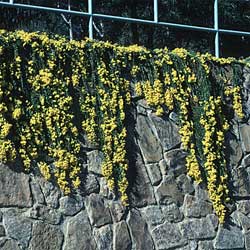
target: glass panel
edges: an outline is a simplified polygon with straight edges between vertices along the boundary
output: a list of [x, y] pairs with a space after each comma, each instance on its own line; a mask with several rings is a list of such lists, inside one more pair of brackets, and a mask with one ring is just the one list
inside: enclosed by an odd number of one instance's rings
[[68, 9], [70, 4], [70, 8], [73, 10], [82, 11], [87, 11], [88, 5], [88, 0], [80, 0], [82, 1], [76, 0], [58, 0], [54, 1], [48, 0], [14, 0], [15, 3], [26, 4], [38, 6], [50, 7], [55, 8]]
[[220, 0], [219, 3], [219, 28], [230, 29], [245, 31], [249, 31], [250, 33], [250, 1], [243, 0], [241, 1], [224, 0]]
[[[8, 8], [0, 8], [0, 29], [14, 30], [21, 29], [28, 31], [36, 31], [47, 32], [61, 35], [69, 37], [69, 26], [64, 19], [60, 14], [41, 12], [42, 11], [28, 10]], [[85, 36], [87, 36], [86, 28], [88, 23], [88, 19], [81, 17], [72, 17], [72, 23], [73, 37], [77, 39], [81, 39]], [[68, 21], [70, 17], [69, 15], [64, 15], [65, 19]]]
[[100, 32], [95, 31], [94, 38], [105, 41], [108, 40], [114, 43], [117, 43], [125, 45], [136, 44], [152, 49], [153, 48], [159, 48], [168, 47], [169, 49], [173, 49], [177, 47], [183, 47], [196, 52], [206, 53], [204, 52], [214, 53], [214, 34], [203, 32], [191, 31], [169, 28], [165, 26], [146, 25], [117, 22], [99, 20], [96, 24], [97, 28], [102, 27]]
[[213, 12], [214, 0], [202, 0], [204, 1], [196, 0], [159, 0], [159, 20], [163, 22], [173, 22], [183, 24], [195, 25], [198, 26], [213, 27]]
[[250, 37], [242, 36], [236, 36], [221, 34], [220, 37], [221, 53], [221, 57], [230, 57], [230, 56], [238, 58], [241, 57], [249, 57], [250, 55]]
[[153, 0], [114, 0], [112, 1], [108, 0], [104, 0], [100, 1], [96, 0], [94, 2], [94, 6], [93, 10], [96, 14], [97, 13], [120, 16], [128, 17], [142, 19], [153, 20]]

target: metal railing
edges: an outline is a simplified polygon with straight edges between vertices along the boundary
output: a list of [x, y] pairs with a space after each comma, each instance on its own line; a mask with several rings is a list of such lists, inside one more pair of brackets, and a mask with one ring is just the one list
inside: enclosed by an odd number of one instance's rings
[[116, 21], [145, 24], [152, 25], [165, 26], [180, 29], [199, 31], [209, 32], [214, 34], [214, 38], [215, 56], [219, 58], [219, 53], [220, 45], [219, 40], [220, 34], [227, 34], [245, 36], [250, 36], [250, 32], [233, 30], [227, 29], [219, 29], [218, 6], [218, 0], [214, 0], [214, 28], [200, 26], [181, 24], [169, 22], [163, 22], [159, 21], [158, 8], [158, 0], [153, 0], [154, 6], [154, 20], [148, 20], [136, 18], [125, 17], [95, 13], [93, 10], [93, 0], [88, 0], [88, 12], [71, 10], [41, 6], [26, 4], [15, 3], [14, 0], [9, 0], [9, 2], [0, 1], [0, 6], [5, 7], [17, 8], [34, 10], [41, 11], [52, 12], [60, 14], [69, 14], [73, 16], [80, 16], [89, 18], [89, 23], [88, 28], [89, 38], [93, 39], [93, 30], [94, 22], [93, 24], [94, 19], [98, 19], [98, 18]]

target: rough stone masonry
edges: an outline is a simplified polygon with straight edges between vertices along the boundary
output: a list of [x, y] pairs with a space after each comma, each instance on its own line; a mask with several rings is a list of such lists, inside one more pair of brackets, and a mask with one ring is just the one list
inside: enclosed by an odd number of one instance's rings
[[[206, 191], [206, 187], [196, 185], [186, 174], [185, 162], [186, 152], [182, 150], [178, 130], [176, 114], [172, 112], [166, 120], [155, 116], [150, 108], [142, 100], [137, 102], [131, 113], [134, 122], [130, 124], [128, 130], [131, 155], [130, 178], [131, 185], [130, 194], [130, 208], [124, 208], [120, 202], [108, 189], [105, 181], [101, 174], [102, 153], [97, 150], [91, 150], [87, 153], [86, 176], [84, 183], [84, 190], [70, 197], [64, 196], [55, 185], [34, 174], [25, 174], [16, 170], [15, 166], [0, 165], [0, 250], [7, 250], [165, 250], [169, 249], [190, 250], [213, 250], [250, 249], [250, 125], [247, 121], [243, 125], [234, 120], [232, 128], [227, 135], [227, 156], [230, 162], [231, 180], [231, 189], [236, 203], [228, 208], [231, 215], [224, 226], [219, 225]], [[250, 70], [245, 68], [244, 97], [250, 114]]]

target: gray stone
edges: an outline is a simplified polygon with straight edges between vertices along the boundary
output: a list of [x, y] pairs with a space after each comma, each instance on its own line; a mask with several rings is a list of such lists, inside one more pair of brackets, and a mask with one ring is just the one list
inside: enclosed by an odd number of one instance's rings
[[169, 168], [168, 170], [168, 174], [174, 173], [173, 174], [176, 176], [183, 174], [187, 172], [185, 164], [186, 164], [186, 160], [187, 152], [181, 149], [174, 149], [164, 153], [164, 158]]
[[98, 182], [95, 176], [96, 175], [91, 174], [88, 174], [85, 181], [84, 186], [84, 191], [86, 195], [88, 195], [92, 193], [98, 193], [100, 189], [99, 183]]
[[186, 176], [188, 175], [182, 174], [181, 175], [177, 177], [176, 181], [178, 186], [182, 192], [182, 193], [186, 193], [191, 194], [195, 191], [194, 186], [192, 185], [190, 177]]
[[187, 217], [192, 217], [196, 218], [203, 217], [213, 212], [213, 209], [212, 204], [206, 201], [201, 200], [197, 200], [196, 197], [188, 194], [186, 194], [184, 200], [183, 208], [184, 214]]
[[197, 250], [198, 244], [195, 240], [192, 240], [187, 243], [189, 244], [181, 248], [181, 250]]
[[146, 116], [139, 115], [138, 114], [136, 127], [138, 132], [139, 138], [138, 142], [145, 162], [148, 163], [152, 163], [159, 162], [162, 158], [162, 150], [160, 141], [157, 138], [151, 127], [152, 125], [150, 121]]
[[55, 225], [60, 223], [62, 217], [60, 212], [52, 208], [45, 206], [41, 204], [36, 204], [26, 212], [26, 214], [28, 217], [36, 219], [45, 221], [50, 224], [55, 224]]
[[243, 155], [242, 149], [242, 145], [240, 144], [238, 140], [237, 141], [234, 137], [230, 137], [226, 140], [229, 140], [229, 145], [227, 145], [226, 150], [226, 155], [229, 156], [229, 160], [230, 164], [234, 166], [238, 165]]
[[92, 231], [88, 217], [85, 211], [80, 212], [80, 213], [73, 217], [68, 220], [66, 228], [65, 241], [64, 249], [62, 250], [74, 250], [78, 249], [83, 250], [95, 250], [96, 248], [96, 244], [93, 237], [92, 232]]
[[194, 183], [195, 193], [195, 197], [199, 200], [207, 201], [210, 202], [210, 201], [207, 190], [204, 184], [202, 183], [203, 184], [198, 184]]
[[170, 112], [169, 116], [170, 120], [172, 120], [175, 124], [176, 122], [176, 124], [180, 122], [180, 120], [178, 114], [174, 112]]
[[83, 207], [83, 198], [79, 195], [75, 195], [71, 197], [67, 196], [61, 197], [59, 201], [60, 207], [61, 212], [65, 215], [69, 215], [70, 216], [74, 215], [80, 211]]
[[248, 125], [244, 124], [239, 127], [240, 132], [240, 136], [242, 144], [243, 151], [246, 152], [250, 152], [250, 125]]
[[61, 196], [61, 192], [58, 187], [57, 187], [51, 183], [42, 178], [38, 178], [35, 180], [37, 180], [40, 186], [44, 196], [45, 197], [46, 205], [52, 208], [58, 208], [59, 204], [59, 199]]
[[213, 243], [212, 241], [200, 241], [198, 245], [198, 250], [214, 250]]
[[101, 177], [99, 180], [100, 188], [100, 192], [98, 193], [104, 197], [109, 197], [110, 195], [110, 191], [108, 187], [107, 182], [105, 178], [106, 177]]
[[210, 220], [211, 219], [206, 218], [203, 218], [199, 219], [192, 219], [186, 220], [180, 223], [180, 229], [182, 233], [183, 236], [187, 238], [192, 240], [193, 239], [197, 240], [198, 239], [209, 239], [215, 237], [216, 234], [215, 229], [213, 225]]
[[216, 249], [224, 249], [229, 250], [227, 249], [232, 249], [237, 248], [235, 249], [240, 249], [244, 248], [244, 237], [240, 229], [236, 227], [232, 226], [227, 226], [229, 227], [225, 228], [222, 226], [220, 226], [216, 237], [214, 243], [215, 250]]
[[113, 250], [113, 234], [112, 225], [109, 224], [109, 225], [102, 226], [101, 228], [95, 228], [93, 231], [93, 232], [97, 246], [98, 250]]
[[93, 225], [99, 227], [112, 222], [111, 215], [110, 217], [110, 212], [108, 208], [104, 206], [104, 202], [100, 195], [95, 194], [91, 194], [90, 196], [86, 198], [86, 207], [90, 220], [91, 225]]
[[244, 234], [245, 242], [245, 248], [246, 250], [250, 250], [250, 231], [248, 231], [248, 232]]
[[121, 221], [121, 222], [115, 224], [114, 227], [114, 250], [131, 250], [132, 244], [128, 229], [127, 225], [125, 221]]
[[177, 185], [173, 176], [165, 176], [163, 180], [160, 185], [156, 188], [156, 192], [155, 192], [157, 200], [160, 204], [165, 204], [167, 205], [173, 203], [180, 205], [183, 203], [183, 194]]
[[102, 174], [101, 169], [101, 167], [104, 157], [102, 152], [98, 150], [94, 150], [92, 151], [87, 153], [88, 163], [88, 171], [92, 173], [94, 173], [100, 175]]
[[250, 190], [250, 181], [249, 174], [246, 169], [241, 166], [238, 166], [234, 174], [233, 175], [233, 183], [235, 195], [242, 197], [249, 196]]
[[140, 209], [141, 215], [144, 219], [151, 227], [154, 226], [158, 225], [163, 223], [166, 218], [164, 214], [163, 214], [160, 206], [147, 206], [147, 207]]
[[8, 210], [10, 211], [6, 211], [3, 215], [3, 223], [6, 230], [7, 236], [18, 241], [19, 243], [24, 249], [28, 247], [29, 241], [31, 237], [32, 229], [32, 224], [30, 220], [26, 218], [22, 217], [22, 215], [13, 210]]
[[0, 165], [0, 191], [1, 189], [0, 198], [0, 206], [2, 207], [6, 206], [31, 207], [32, 205], [32, 200], [29, 182], [29, 176], [23, 173], [19, 173], [15, 172], [8, 167], [8, 166], [1, 164]]
[[215, 230], [217, 230], [219, 224], [219, 220], [217, 215], [213, 214], [208, 214], [206, 217], [212, 224]]
[[150, 116], [155, 126], [156, 132], [157, 130], [158, 137], [160, 140], [163, 147], [164, 151], [167, 151], [176, 147], [177, 145], [181, 143], [181, 139], [179, 133], [179, 129], [175, 123], [174, 123], [170, 120], [164, 119], [153, 114]]
[[32, 234], [32, 238], [30, 242], [30, 250], [57, 250], [61, 249], [63, 242], [63, 234], [59, 228], [58, 230], [58, 227], [50, 225], [46, 223], [36, 222], [33, 226]]
[[129, 213], [127, 221], [130, 229], [130, 233], [135, 246], [135, 249], [138, 250], [154, 250], [154, 245], [146, 223], [141, 216], [139, 212], [133, 209]]
[[3, 225], [0, 225], [0, 237], [2, 237], [6, 235], [5, 229]]
[[160, 168], [158, 163], [154, 164], [146, 164], [146, 168], [151, 182], [153, 186], [154, 185], [158, 185], [161, 182], [162, 178]]
[[158, 250], [163, 250], [170, 249], [183, 246], [187, 244], [187, 240], [185, 236], [181, 235], [181, 233], [177, 225], [165, 222], [165, 223], [154, 228], [152, 232], [152, 235], [154, 239], [155, 244]]
[[165, 159], [162, 159], [159, 163], [159, 165], [162, 175], [167, 175], [168, 171], [168, 167], [166, 162]]
[[180, 222], [183, 218], [183, 214], [180, 210], [178, 206], [174, 203], [166, 206], [161, 206], [163, 213], [164, 217], [167, 221], [172, 223], [173, 222]]
[[131, 206], [136, 207], [143, 207], [148, 205], [152, 205], [156, 203], [153, 189], [144, 164], [143, 164], [141, 156], [138, 153], [137, 157], [136, 162], [134, 166], [133, 173], [133, 184], [131, 188], [130, 197]]
[[126, 210], [126, 208], [119, 202], [112, 201], [109, 205], [112, 218], [114, 222], [118, 222], [122, 220], [125, 214]]
[[236, 202], [238, 203], [237, 206], [238, 210], [244, 214], [247, 215], [250, 213], [250, 200], [244, 200]]
[[238, 226], [243, 228], [244, 232], [246, 232], [250, 230], [250, 218], [242, 213], [238, 211], [234, 211], [231, 215], [231, 217], [232, 217], [234, 221]]
[[244, 167], [249, 167], [250, 165], [250, 154], [246, 155], [242, 160], [241, 165]]
[[20, 250], [20, 249], [16, 241], [11, 239], [7, 239], [0, 243], [0, 249], [3, 250]]
[[42, 192], [40, 185], [33, 179], [35, 178], [30, 179], [32, 180], [31, 183], [31, 189], [34, 203], [45, 204], [45, 199]]
[[250, 90], [250, 68], [248, 67], [244, 67], [243, 72], [243, 78], [244, 76], [243, 80], [244, 78], [243, 84], [244, 88], [247, 88], [245, 89]]

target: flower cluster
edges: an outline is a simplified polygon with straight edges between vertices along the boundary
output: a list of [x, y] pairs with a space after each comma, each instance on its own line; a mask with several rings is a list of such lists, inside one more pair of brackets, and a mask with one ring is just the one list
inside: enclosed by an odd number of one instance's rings
[[[244, 117], [241, 98], [241, 90], [235, 78], [231, 87], [222, 85], [226, 82], [217, 84], [217, 79], [213, 79], [212, 71], [216, 68], [222, 68], [228, 65], [244, 65], [244, 61], [237, 61], [232, 58], [216, 58], [208, 54], [191, 54], [181, 47], [169, 52], [167, 48], [150, 51], [136, 45], [125, 47], [111, 44], [107, 42], [97, 42], [90, 40], [70, 42], [59, 36], [52, 38], [45, 34], [27, 33], [23, 31], [12, 32], [0, 31], [0, 158], [1, 163], [20, 159], [26, 171], [30, 171], [36, 168], [48, 180], [55, 180], [65, 194], [71, 193], [71, 188], [79, 188], [81, 184], [82, 164], [82, 144], [91, 145], [99, 148], [105, 154], [101, 173], [106, 177], [109, 188], [119, 194], [124, 205], [129, 204], [127, 172], [129, 164], [126, 151], [127, 130], [126, 125], [126, 112], [131, 105], [132, 95], [136, 99], [144, 97], [157, 115], [162, 116], [173, 111], [178, 112], [182, 146], [188, 153], [186, 164], [188, 174], [198, 183], [204, 180], [207, 184], [208, 192], [220, 221], [224, 222], [226, 211], [225, 202], [229, 199], [228, 194], [226, 165], [224, 153], [224, 135], [229, 126], [223, 111], [224, 100], [220, 96], [229, 96], [235, 113], [240, 118]], [[223, 76], [220, 71], [218, 78]]]

